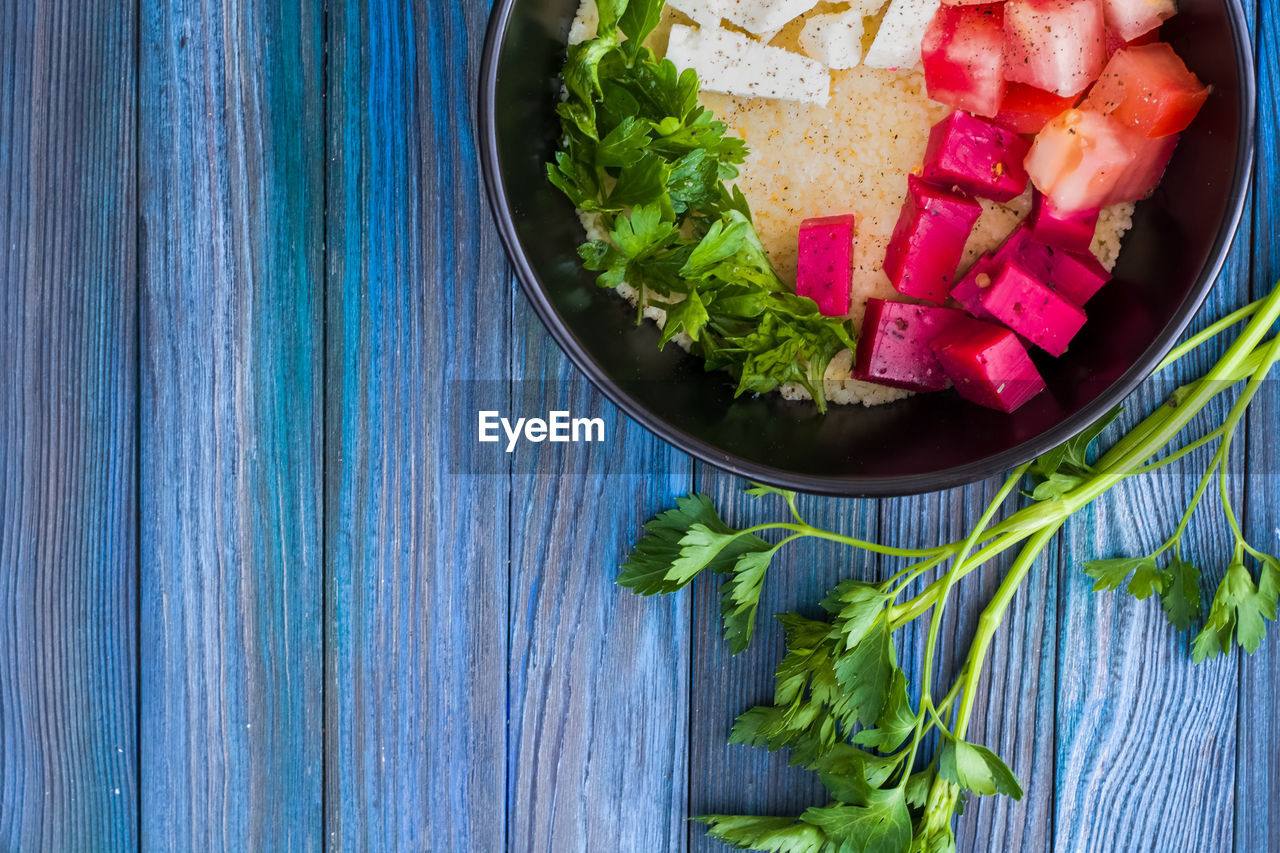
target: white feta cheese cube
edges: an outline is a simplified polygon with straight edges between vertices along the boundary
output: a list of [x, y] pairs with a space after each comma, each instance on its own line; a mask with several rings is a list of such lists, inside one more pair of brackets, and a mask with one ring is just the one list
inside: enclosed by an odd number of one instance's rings
[[816, 5], [817, 0], [717, 0], [723, 18], [740, 27], [754, 34], [774, 34], [791, 21], [809, 11]]
[[861, 60], [864, 29], [863, 16], [858, 12], [846, 11], [842, 12], [815, 15], [809, 18], [799, 36], [800, 45], [805, 54], [832, 69], [846, 69], [855, 67]]
[[893, 0], [884, 16], [879, 30], [863, 61], [865, 65], [877, 68], [912, 68], [921, 61], [921, 41], [930, 21], [941, 4], [941, 0]]
[[599, 18], [597, 5], [595, 0], [585, 0], [580, 6], [570, 28], [568, 39], [568, 44], [572, 46], [595, 37], [597, 34]]
[[721, 19], [724, 17], [722, 7], [724, 0], [667, 0], [667, 5], [680, 12], [702, 25], [719, 26]]
[[808, 102], [826, 106], [830, 97], [830, 74], [820, 63], [799, 54], [760, 43], [742, 34], [718, 28], [703, 27], [699, 29], [676, 24], [671, 30], [666, 57], [679, 68], [692, 67], [697, 73], [703, 89], [734, 95]]

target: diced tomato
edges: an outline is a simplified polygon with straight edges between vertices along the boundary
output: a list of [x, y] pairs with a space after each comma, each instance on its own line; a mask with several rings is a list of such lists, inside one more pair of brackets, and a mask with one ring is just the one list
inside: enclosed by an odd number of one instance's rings
[[1175, 0], [1102, 0], [1106, 25], [1117, 33], [1124, 41], [1128, 42], [1153, 30], [1176, 13]]
[[1139, 138], [1136, 142], [1135, 156], [1132, 166], [1126, 170], [1109, 195], [1107, 204], [1140, 200], [1148, 196], [1158, 186], [1171, 159], [1180, 136], [1176, 134], [1168, 136], [1155, 138]]
[[1005, 76], [1007, 80], [1024, 83], [1065, 97], [1079, 94], [1099, 75], [1106, 61], [1103, 16], [1097, 0], [1008, 0], [1004, 7], [1005, 61]]
[[1036, 137], [1026, 162], [1027, 170], [1033, 183], [1052, 203], [1057, 210], [1068, 213], [1099, 208], [1109, 204], [1125, 176], [1125, 172], [1132, 167], [1145, 139], [1111, 118], [1095, 112], [1071, 109], [1049, 122]]
[[1105, 48], [1108, 59], [1117, 51], [1127, 46], [1138, 46], [1159, 41], [1159, 34], [1157, 30], [1152, 30], [1127, 42], [1115, 29], [1107, 28], [1105, 32]]
[[922, 40], [922, 54], [926, 86], [929, 97], [936, 101], [983, 116], [995, 116], [1000, 109], [1005, 87], [1003, 68], [1004, 45], [1003, 28], [1003, 6], [999, 2], [981, 5], [940, 6], [929, 25]]
[[1021, 83], [1009, 83], [1006, 88], [1000, 111], [994, 119], [995, 123], [1017, 133], [1030, 134], [1038, 133], [1048, 121], [1075, 105], [1077, 97], [1064, 97]]
[[1115, 53], [1085, 100], [1083, 107], [1108, 115], [1148, 137], [1159, 137], [1179, 133], [1191, 123], [1207, 98], [1210, 90], [1190, 71], [1168, 43], [1158, 42], [1149, 45], [1125, 48]]

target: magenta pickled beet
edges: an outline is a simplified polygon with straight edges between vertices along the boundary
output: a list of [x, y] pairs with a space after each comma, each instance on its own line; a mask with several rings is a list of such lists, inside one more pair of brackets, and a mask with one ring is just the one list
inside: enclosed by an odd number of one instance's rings
[[997, 269], [1008, 263], [1015, 263], [1028, 273], [1044, 282], [1074, 305], [1081, 307], [1110, 279], [1110, 275], [1087, 248], [1082, 252], [1067, 251], [1045, 243], [1034, 235], [1034, 226], [1028, 223], [1019, 226], [994, 255]]
[[1031, 225], [1020, 225], [994, 255], [996, 272], [1007, 263], [1016, 263], [1033, 276], [1043, 281], [1077, 307], [1082, 307], [1110, 278], [1110, 274], [1087, 249], [1083, 252], [1066, 251], [1049, 245], [1035, 237]]
[[984, 406], [1008, 413], [1014, 411], [1041, 392], [1046, 385], [1017, 336], [1008, 329], [974, 320], [962, 323], [955, 323], [933, 339], [932, 348], [942, 368], [961, 397]]
[[1029, 180], [1024, 164], [1029, 148], [1029, 142], [1019, 135], [982, 118], [957, 110], [935, 125], [931, 130], [921, 175], [927, 180], [945, 188], [953, 188], [961, 193], [1002, 202], [1008, 201], [1023, 193]]
[[893, 302], [872, 298], [867, 302], [852, 375], [856, 379], [919, 392], [937, 391], [946, 387], [947, 381], [939, 363], [930, 346], [936, 336], [958, 320], [967, 320], [963, 313], [954, 309], [918, 304]]
[[1052, 268], [1049, 274], [1048, 282], [1055, 291], [1078, 307], [1083, 307], [1110, 278], [1110, 274], [1090, 252], [1077, 253], [1057, 250], [1054, 254]]
[[992, 320], [996, 319], [983, 306], [981, 300], [982, 293], [990, 284], [1001, 265], [995, 256], [988, 254], [980, 257], [969, 270], [951, 290], [950, 295], [970, 315], [980, 320]]
[[982, 306], [1002, 323], [1051, 355], [1060, 356], [1086, 320], [1085, 314], [1075, 305], [1054, 291], [1044, 282], [1015, 262], [1005, 264], [982, 294]]
[[1096, 210], [1067, 213], [1057, 211], [1043, 194], [1036, 190], [1033, 196], [1032, 209], [1026, 220], [1033, 236], [1038, 240], [1052, 247], [1074, 252], [1089, 252], [1100, 212]]
[[884, 270], [894, 287], [902, 294], [938, 303], [945, 299], [952, 283], [970, 233], [982, 209], [977, 202], [933, 186], [913, 174], [908, 179], [908, 193], [886, 252]]
[[851, 284], [855, 217], [851, 214], [805, 219], [801, 224], [798, 237], [798, 259], [796, 293], [817, 303], [820, 313], [826, 316], [842, 316], [848, 314]]
[[1028, 227], [1024, 223], [1019, 225], [996, 251], [994, 257], [1000, 266], [1010, 262], [1018, 264], [1032, 274], [1041, 278], [1047, 278], [1052, 270], [1054, 259], [1054, 252], [1050, 247], [1033, 237]]

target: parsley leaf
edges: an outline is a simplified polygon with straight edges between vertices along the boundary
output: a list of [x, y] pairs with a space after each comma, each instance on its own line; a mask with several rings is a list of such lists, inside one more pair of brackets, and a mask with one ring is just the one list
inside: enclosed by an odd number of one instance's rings
[[1162, 583], [1153, 557], [1148, 556], [1139, 558], [1117, 558], [1091, 561], [1084, 564], [1084, 571], [1088, 576], [1095, 579], [1094, 590], [1118, 590], [1129, 576], [1133, 574], [1133, 579], [1128, 588], [1130, 593], [1141, 599], [1162, 591]]
[[733, 654], [738, 654], [748, 647], [753, 632], [755, 618], [766, 572], [777, 548], [764, 551], [748, 551], [738, 558], [733, 568], [721, 585], [721, 610], [725, 637]]
[[1164, 588], [1161, 594], [1161, 603], [1168, 619], [1178, 630], [1187, 630], [1200, 615], [1201, 603], [1199, 586], [1200, 570], [1190, 562], [1175, 554], [1165, 572]]
[[1280, 586], [1280, 570], [1273, 557], [1262, 560], [1262, 589], [1258, 587], [1242, 559], [1237, 557], [1230, 565], [1213, 599], [1205, 626], [1193, 641], [1192, 652], [1194, 661], [1198, 663], [1229, 651], [1234, 643], [1251, 653], [1257, 649], [1266, 633], [1266, 622], [1276, 619], [1276, 596]]
[[809, 808], [799, 817], [802, 822], [820, 828], [831, 842], [839, 845], [838, 850], [853, 853], [898, 853], [907, 849], [912, 838], [912, 823], [901, 787], [871, 792], [867, 805], [850, 805], [836, 804], [821, 808]]
[[755, 535], [737, 533], [722, 521], [706, 495], [695, 494], [677, 499], [677, 508], [663, 512], [644, 525], [645, 533], [622, 567], [618, 583], [644, 595], [674, 592], [684, 586], [704, 569], [720, 572], [729, 571], [743, 552], [771, 549], [770, 545]]
[[1032, 464], [1028, 472], [1035, 486], [1030, 495], [1034, 500], [1043, 501], [1058, 499], [1087, 480], [1093, 471], [1089, 459], [1091, 446], [1106, 428], [1117, 419], [1123, 411], [1122, 407], [1115, 407], [1076, 436], [1041, 455]]
[[665, 0], [613, 0], [613, 2], [625, 2], [626, 8], [619, 20], [618, 25], [629, 41], [636, 43], [642, 43], [659, 23]]
[[749, 206], [741, 191], [728, 185], [748, 153], [742, 140], [729, 136], [727, 125], [698, 104], [699, 82], [695, 72], [658, 59], [642, 44], [660, 20], [663, 0], [607, 0], [601, 5], [598, 37], [569, 47], [562, 77], [568, 97], [557, 108], [563, 130], [560, 149], [547, 167], [547, 179], [581, 210], [596, 214], [608, 238], [584, 245], [579, 253], [601, 286], [615, 288], [627, 281], [636, 289], [641, 305], [665, 308], [667, 319], [660, 346], [682, 331], [693, 341], [693, 353], [734, 376], [737, 394], [767, 392], [785, 383], [798, 383], [809, 391], [820, 410], [826, 410], [823, 377], [833, 356], [856, 343], [848, 321], [822, 316], [813, 300], [797, 296], [779, 280], [752, 225]]
[[708, 834], [736, 848], [764, 851], [771, 853], [823, 853], [829, 849], [827, 836], [819, 827], [801, 822], [793, 818], [720, 815], [705, 815], [692, 818], [709, 826]]
[[982, 795], [1004, 794], [1019, 801], [1024, 793], [1013, 773], [1001, 759], [985, 747], [960, 740], [948, 739], [939, 755], [939, 774], [945, 779], [964, 789]]

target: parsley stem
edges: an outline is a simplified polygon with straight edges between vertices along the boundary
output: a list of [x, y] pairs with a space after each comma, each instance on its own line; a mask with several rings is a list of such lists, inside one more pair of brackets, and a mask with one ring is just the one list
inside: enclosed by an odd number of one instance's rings
[[[1280, 315], [1280, 286], [1263, 301], [1248, 324], [1222, 357], [1201, 380], [1186, 386], [1186, 396], [1177, 399], [1175, 405], [1163, 407], [1143, 422], [1138, 429], [1121, 439], [1099, 460], [1098, 467], [1113, 470], [1121, 470], [1132, 467], [1130, 463], [1143, 462], [1174, 438], [1195, 415], [1202, 411], [1213, 397], [1225, 389], [1224, 382], [1231, 379], [1235, 371], [1252, 353]], [[1115, 483], [1105, 474], [1093, 483], [1074, 491], [1083, 491], [1082, 498], [1088, 494], [1086, 504]], [[1271, 366], [1264, 357], [1263, 371]]]
[[1183, 447], [1167, 456], [1133, 471], [1133, 476], [1145, 475], [1159, 470], [1183, 458], [1198, 449], [1222, 437], [1226, 431], [1226, 427], [1220, 427]]
[[922, 575], [950, 557], [950, 552], [937, 555], [927, 560], [911, 564], [901, 570], [885, 582], [883, 586], [898, 584], [889, 592], [890, 602], [896, 601], [899, 595], [912, 583]]
[[1066, 521], [1050, 525], [1035, 533], [1023, 547], [997, 591], [980, 616], [976, 635], [971, 646], [969, 657], [964, 667], [964, 676], [960, 702], [956, 717], [955, 736], [961, 740], [965, 736], [976, 697], [976, 689], [983, 670], [986, 654], [1012, 600], [1032, 566]]
[[[900, 605], [895, 605], [890, 608], [891, 625], [894, 630], [916, 619], [932, 606], [944, 583], [944, 577], [934, 581], [916, 596]], [[954, 566], [952, 572], [959, 572], [957, 579], [964, 577], [969, 572], [1012, 547], [1029, 535], [1029, 531], [1014, 531], [1005, 534], [994, 542], [985, 546], [975, 553], [966, 567]]]
[[[946, 603], [950, 590], [964, 573], [973, 549], [1008, 496], [1023, 478], [1031, 463], [1025, 463], [1013, 471], [990, 502], [964, 542], [953, 566], [940, 580], [942, 585], [935, 597], [935, 604], [926, 641], [921, 680], [921, 706], [931, 706], [931, 696], [934, 658], [937, 650], [937, 642]], [[903, 780], [911, 773], [919, 746], [923, 736], [925, 715], [921, 714], [917, 722], [911, 748], [905, 765]], [[981, 564], [984, 560], [974, 562], [974, 567]]]
[[855, 548], [892, 557], [913, 558], [919, 557], [930, 558], [938, 556], [945, 551], [947, 555], [959, 545], [955, 543], [940, 547], [915, 549], [898, 548], [839, 534], [812, 526], [802, 521], [797, 523], [787, 522], [773, 522], [756, 525], [739, 531], [739, 535], [750, 534], [771, 530], [788, 530], [802, 535], [845, 544]]
[[950, 738], [954, 739], [957, 735], [953, 735], [951, 729], [939, 715], [939, 711], [931, 701], [924, 704], [929, 716], [933, 721], [933, 726]]
[[1246, 305], [1220, 319], [1173, 348], [1155, 369], [1153, 373], [1160, 372], [1237, 323], [1255, 314], [1266, 300], [1264, 297]]

